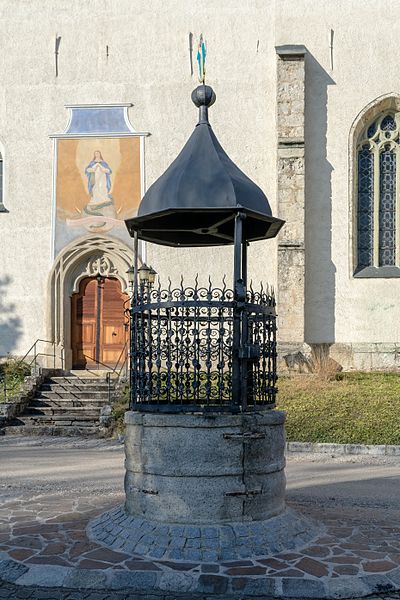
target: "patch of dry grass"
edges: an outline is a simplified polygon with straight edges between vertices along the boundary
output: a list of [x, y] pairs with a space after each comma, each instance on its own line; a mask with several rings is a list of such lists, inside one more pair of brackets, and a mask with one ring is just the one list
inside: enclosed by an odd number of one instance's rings
[[279, 390], [276, 408], [285, 410], [287, 415], [286, 429], [288, 441], [351, 443], [380, 444], [391, 444], [400, 445], [400, 374], [392, 373], [345, 373], [336, 375], [336, 379], [330, 380], [313, 375], [286, 377], [279, 380]]

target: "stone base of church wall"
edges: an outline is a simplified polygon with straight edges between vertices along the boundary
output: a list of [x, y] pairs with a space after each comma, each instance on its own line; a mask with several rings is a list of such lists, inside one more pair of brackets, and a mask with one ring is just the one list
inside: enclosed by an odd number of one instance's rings
[[313, 372], [313, 348], [323, 360], [330, 361], [330, 368], [346, 371], [395, 371], [400, 370], [400, 343], [345, 343], [323, 344], [289, 343], [279, 342], [278, 347], [278, 374], [289, 374], [294, 372], [305, 373]]

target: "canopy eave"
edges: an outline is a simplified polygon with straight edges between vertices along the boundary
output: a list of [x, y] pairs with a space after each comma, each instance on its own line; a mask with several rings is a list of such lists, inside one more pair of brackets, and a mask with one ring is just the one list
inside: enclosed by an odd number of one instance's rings
[[244, 239], [248, 242], [258, 241], [275, 237], [283, 225], [285, 221], [266, 214], [260, 213], [238, 206], [229, 208], [210, 208], [170, 209], [132, 218], [125, 221], [126, 225], [131, 236], [137, 232], [139, 239], [162, 245], [174, 247], [189, 247], [222, 246], [234, 244], [234, 222], [235, 216], [239, 211], [246, 216], [244, 223]]

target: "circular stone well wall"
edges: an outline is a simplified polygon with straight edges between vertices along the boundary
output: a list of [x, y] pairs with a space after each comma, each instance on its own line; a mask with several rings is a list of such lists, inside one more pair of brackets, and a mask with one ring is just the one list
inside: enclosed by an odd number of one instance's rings
[[259, 413], [235, 415], [205, 415], [159, 414], [127, 412], [125, 416], [126, 432], [125, 442], [126, 464], [125, 488], [126, 498], [125, 509], [129, 514], [149, 520], [167, 523], [213, 524], [247, 521], [262, 521], [278, 515], [284, 510], [285, 478], [284, 472], [285, 458], [284, 412], [267, 410]]

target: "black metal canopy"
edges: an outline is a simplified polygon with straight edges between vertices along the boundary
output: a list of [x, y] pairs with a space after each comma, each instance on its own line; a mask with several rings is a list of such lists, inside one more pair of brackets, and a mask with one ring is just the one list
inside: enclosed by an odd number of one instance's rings
[[243, 241], [248, 242], [275, 237], [285, 221], [273, 217], [268, 201], [262, 190], [235, 165], [220, 145], [208, 121], [208, 109], [215, 101], [215, 94], [210, 86], [202, 85], [193, 90], [192, 100], [199, 109], [199, 122], [183, 149], [166, 171], [147, 191], [140, 204], [137, 217], [125, 221], [132, 237], [136, 231], [140, 239], [168, 246], [213, 246], [234, 244], [235, 217], [239, 212], [243, 216]]

